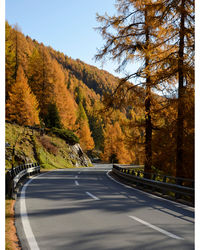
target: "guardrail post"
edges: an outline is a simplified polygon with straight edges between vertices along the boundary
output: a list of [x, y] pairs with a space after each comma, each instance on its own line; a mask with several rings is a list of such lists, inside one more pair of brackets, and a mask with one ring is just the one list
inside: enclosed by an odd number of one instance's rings
[[[40, 173], [40, 167], [37, 162], [34, 164], [33, 163], [29, 164], [20, 165], [17, 167], [13, 168], [9, 171], [7, 172], [5, 176], [6, 180], [6, 188], [5, 186], [6, 196], [8, 196], [10, 198], [15, 198], [14, 195], [15, 189], [20, 179], [21, 179], [28, 175], [29, 176], [32, 174]], [[24, 172], [21, 174], [22, 170]]]
[[153, 180], [157, 179], [156, 178], [156, 174], [154, 172], [152, 179]]
[[[182, 185], [182, 180], [180, 179], [176, 179], [176, 184], [178, 185]], [[176, 199], [180, 199], [181, 197], [181, 195], [177, 193], [176, 192], [175, 197]]]
[[[192, 203], [194, 202], [194, 188], [191, 188], [191, 187], [190, 183], [194, 185], [194, 181], [190, 179], [182, 178], [176, 178], [171, 176], [163, 175], [158, 175], [155, 173], [151, 173], [150, 176], [153, 179], [142, 177], [141, 173], [143, 173], [142, 171], [130, 170], [127, 171], [127, 169], [120, 167], [114, 167], [113, 172], [119, 177], [133, 183], [137, 186], [142, 186], [150, 188], [154, 191], [158, 189], [161, 193], [169, 195], [176, 199], [183, 198], [187, 200]], [[130, 175], [123, 174], [127, 172], [132, 174]], [[176, 183], [174, 183], [174, 180], [176, 180]], [[189, 185], [185, 185], [189, 183]], [[159, 178], [156, 177], [158, 176]], [[172, 179], [173, 181], [170, 180]]]
[[13, 193], [13, 180], [12, 176], [11, 171], [8, 171], [6, 174], [6, 194], [10, 199], [12, 197]]

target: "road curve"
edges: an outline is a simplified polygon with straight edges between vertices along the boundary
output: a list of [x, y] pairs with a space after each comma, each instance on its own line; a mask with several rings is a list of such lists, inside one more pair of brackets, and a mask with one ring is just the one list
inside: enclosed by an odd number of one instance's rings
[[132, 188], [128, 188], [116, 182], [109, 177], [107, 173], [111, 166], [103, 164], [96, 164], [96, 168], [66, 169], [52, 171], [38, 176], [30, 180], [25, 184], [18, 197], [15, 206], [16, 226], [18, 235], [23, 249], [59, 250], [95, 250], [99, 249], [120, 250], [132, 249], [141, 250], [150, 249], [154, 250], [181, 249], [194, 249], [194, 209], [190, 207], [163, 199]]

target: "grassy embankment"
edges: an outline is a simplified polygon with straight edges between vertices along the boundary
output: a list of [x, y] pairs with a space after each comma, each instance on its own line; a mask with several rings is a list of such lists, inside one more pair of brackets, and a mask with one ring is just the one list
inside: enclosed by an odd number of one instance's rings
[[79, 157], [76, 155], [74, 153], [71, 146], [67, 144], [65, 140], [58, 137], [53, 133], [41, 135], [38, 131], [32, 131], [31, 129], [27, 128], [17, 125], [6, 123], [6, 140], [12, 147], [6, 149], [6, 169], [10, 169], [12, 164], [12, 148], [15, 144], [15, 161], [14, 165], [18, 165], [28, 161], [31, 162], [39, 162], [41, 169], [47, 170], [61, 168], [70, 168], [75, 167], [75, 163], [79, 162]]

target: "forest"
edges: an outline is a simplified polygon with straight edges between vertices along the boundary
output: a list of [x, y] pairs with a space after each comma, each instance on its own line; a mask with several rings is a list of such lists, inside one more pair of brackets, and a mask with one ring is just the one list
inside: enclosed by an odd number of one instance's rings
[[122, 72], [129, 63], [135, 60], [141, 61], [141, 65], [137, 70], [120, 79], [103, 70], [87, 64], [78, 59], [74, 60], [63, 53], [43, 44], [28, 36], [23, 35], [18, 25], [12, 26], [6, 21], [6, 120], [21, 125], [27, 125], [51, 129], [61, 129], [73, 132], [78, 137], [82, 149], [89, 155], [98, 155], [102, 161], [126, 164], [144, 164], [145, 172], [160, 171], [173, 176], [194, 178], [194, 21], [194, 4], [193, 0], [166, 1], [162, 0], [146, 0], [142, 1], [118, 0], [116, 6], [118, 15], [112, 16], [107, 15], [101, 16], [97, 14], [97, 19], [100, 25], [97, 30], [105, 40], [104, 46], [96, 53], [96, 60], [118, 60], [119, 64], [118, 71]]

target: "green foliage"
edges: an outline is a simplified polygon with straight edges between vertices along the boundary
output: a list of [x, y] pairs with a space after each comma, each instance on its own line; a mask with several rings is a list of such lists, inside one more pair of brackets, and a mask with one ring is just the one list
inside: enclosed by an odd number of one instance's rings
[[86, 121], [88, 120], [87, 115], [83, 106], [81, 102], [79, 102], [78, 113], [78, 115], [77, 122]]
[[56, 127], [54, 128], [59, 128], [63, 127], [61, 125], [61, 121], [57, 107], [55, 103], [50, 103], [48, 106], [47, 111], [48, 109], [47, 113], [48, 112], [46, 116], [45, 117], [44, 121], [47, 128], [51, 128]]
[[103, 150], [103, 143], [104, 139], [103, 132], [102, 122], [96, 118], [96, 117], [92, 115], [88, 115], [89, 124], [91, 132], [92, 132], [92, 136], [94, 140], [95, 144], [95, 148], [98, 149]]
[[83, 98], [82, 91], [81, 92], [80, 87], [76, 87], [75, 90], [76, 98], [75, 99], [77, 104], [80, 104], [78, 103], [82, 102]]
[[52, 128], [51, 131], [57, 136], [63, 139], [68, 143], [73, 145], [80, 142], [79, 141], [79, 140], [77, 136], [71, 131], [66, 129]]

